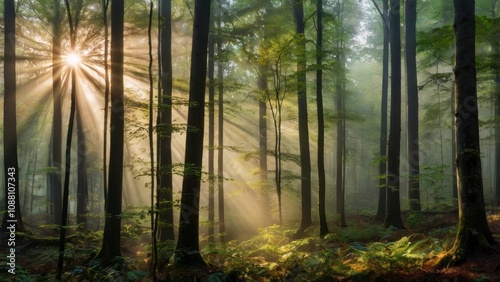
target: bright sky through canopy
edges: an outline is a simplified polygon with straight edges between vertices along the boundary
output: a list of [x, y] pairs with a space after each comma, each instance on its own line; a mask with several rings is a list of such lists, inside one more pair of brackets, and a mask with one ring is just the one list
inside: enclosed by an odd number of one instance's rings
[[77, 66], [82, 61], [81, 57], [77, 54], [73, 53], [68, 53], [70, 54], [66, 55], [66, 62], [71, 66]]

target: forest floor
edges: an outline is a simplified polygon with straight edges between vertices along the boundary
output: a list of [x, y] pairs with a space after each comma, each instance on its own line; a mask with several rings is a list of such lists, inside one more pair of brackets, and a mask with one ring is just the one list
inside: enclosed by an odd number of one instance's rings
[[[292, 228], [287, 229], [277, 226], [272, 226], [262, 229], [253, 239], [209, 245], [202, 239], [202, 255], [208, 265], [208, 270], [192, 270], [191, 275], [200, 279], [191, 281], [459, 281], [500, 281], [500, 254], [478, 254], [460, 265], [437, 269], [431, 264], [453, 245], [457, 221], [456, 211], [423, 213], [417, 216], [404, 214], [407, 230], [386, 230], [367, 216], [351, 215], [347, 218], [348, 228], [331, 227], [335, 224], [330, 222], [330, 234], [323, 239], [318, 238], [318, 227], [313, 227], [306, 231], [306, 236], [297, 239]], [[151, 265], [149, 236], [143, 229], [127, 226], [122, 233], [123, 259], [124, 268], [120, 270], [95, 266], [92, 259], [100, 248], [102, 232], [75, 230], [70, 231], [66, 249], [63, 281], [152, 281], [150, 270]], [[16, 239], [15, 275], [8, 273], [9, 265], [5, 260], [9, 250], [6, 239], [0, 239], [1, 267], [0, 281], [54, 281], [57, 268], [58, 248], [58, 229], [49, 226], [31, 227], [31, 234], [19, 233]], [[500, 243], [500, 212], [488, 216], [490, 229]], [[158, 251], [158, 257], [168, 259], [172, 253], [173, 244], [168, 244]], [[160, 280], [166, 279], [168, 270], [163, 261], [157, 274]]]

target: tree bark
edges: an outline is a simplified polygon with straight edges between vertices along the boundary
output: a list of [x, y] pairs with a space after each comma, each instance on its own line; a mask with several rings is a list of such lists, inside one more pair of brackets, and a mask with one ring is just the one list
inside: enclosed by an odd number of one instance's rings
[[62, 13], [59, 0], [53, 0], [54, 16], [52, 26], [53, 35], [52, 46], [52, 80], [53, 102], [53, 115], [52, 134], [51, 141], [52, 145], [51, 150], [51, 160], [49, 164], [52, 168], [49, 176], [51, 211], [54, 217], [54, 224], [61, 225], [62, 201], [62, 172], [61, 168], [62, 164], [62, 104], [61, 81], [62, 64], [61, 55], [61, 35]]
[[387, 139], [388, 125], [387, 121], [388, 101], [388, 91], [389, 69], [389, 30], [388, 7], [388, 0], [383, 0], [383, 10], [382, 14], [383, 26], [383, 56], [382, 82], [381, 105], [381, 119], [379, 151], [379, 155], [381, 159], [379, 165], [379, 196], [377, 213], [375, 219], [376, 220], [382, 222], [384, 221], [386, 215], [387, 203], [387, 159], [386, 161], [387, 153]]
[[390, 7], [389, 15], [390, 27], [390, 39], [391, 61], [391, 100], [390, 123], [390, 127], [388, 149], [388, 168], [387, 191], [387, 209], [385, 223], [385, 227], [392, 226], [399, 229], [405, 229], [401, 218], [400, 203], [400, 173], [399, 169], [400, 163], [400, 150], [401, 128], [401, 51], [400, 28], [400, 0], [390, 0]]
[[296, 27], [297, 53], [297, 88], [298, 108], [299, 138], [301, 173], [301, 212], [302, 210], [301, 225], [297, 233], [300, 234], [307, 228], [311, 226], [312, 222], [311, 213], [311, 170], [309, 144], [308, 113], [307, 107], [306, 78], [306, 60], [305, 31], [304, 13], [303, 0], [295, 0], [293, 7], [293, 14]]
[[209, 85], [208, 110], [209, 114], [208, 121], [208, 170], [209, 177], [208, 190], [208, 243], [214, 243], [215, 206], [215, 185], [214, 162], [215, 164], [214, 155], [215, 123], [215, 81], [214, 77], [215, 67], [214, 57], [215, 49], [215, 23], [214, 25], [215, 15], [212, 8], [212, 12], [210, 20], [210, 27], [208, 41], [208, 77]]
[[205, 100], [205, 90], [207, 70], [207, 51], [211, 2], [206, 0], [195, 0], [195, 7], [191, 62], [190, 88], [187, 126], [184, 176], [182, 186], [182, 190], [178, 240], [174, 256], [174, 265], [181, 266], [206, 266], [199, 251], [199, 215], [200, 183], [203, 151]]
[[16, 104], [17, 104], [16, 94], [17, 90], [16, 81], [16, 16], [14, 0], [5, 0], [4, 3], [4, 110], [3, 118], [4, 126], [3, 134], [4, 166], [4, 191], [5, 211], [2, 223], [2, 230], [6, 232], [18, 232], [23, 231], [23, 227], [20, 204], [19, 169], [18, 163], [17, 142]]
[[222, 57], [223, 53], [222, 30], [222, 24], [221, 20], [222, 14], [221, 12], [222, 0], [219, 0], [219, 8], [217, 13], [218, 19], [217, 54], [218, 55], [217, 68], [218, 73], [217, 76], [218, 100], [218, 166], [218, 203], [219, 207], [218, 212], [220, 242], [225, 243], [225, 213], [224, 180], [224, 161], [223, 163], [224, 155], [224, 106], [223, 67]]
[[160, 18], [160, 45], [159, 49], [160, 53], [160, 83], [161, 93], [158, 98], [159, 107], [157, 119], [157, 124], [160, 130], [157, 134], [158, 150], [158, 155], [157, 192], [159, 212], [160, 212], [159, 219], [159, 241], [162, 242], [175, 239], [174, 232], [173, 218], [172, 169], [172, 149], [171, 145], [172, 137], [172, 90], [173, 86], [172, 73], [172, 54], [171, 45], [172, 37], [171, 24], [172, 20], [171, 15], [171, 0], [159, 0]]
[[317, 12], [317, 31], [316, 54], [317, 71], [316, 74], [316, 93], [317, 107], [318, 129], [318, 158], [317, 162], [318, 168], [318, 192], [319, 202], [318, 206], [319, 210], [320, 228], [320, 236], [322, 237], [329, 233], [326, 216], [326, 208], [325, 204], [326, 198], [326, 180], [324, 158], [324, 121], [323, 98], [323, 67], [322, 63], [323, 57], [323, 0], [316, 0]]
[[123, 172], [124, 125], [124, 90], [123, 69], [124, 47], [123, 33], [124, 29], [124, 2], [120, 0], [112, 0], [111, 5], [111, 92], [110, 137], [110, 160], [108, 176], [108, 192], [106, 200], [106, 213], [104, 230], [102, 247], [96, 258], [101, 260], [101, 264], [105, 266], [109, 265], [112, 258], [121, 256], [120, 241], [122, 204]]
[[418, 131], [419, 127], [418, 118], [419, 120], [418, 107], [419, 103], [418, 99], [416, 57], [416, 10], [417, 4], [416, 0], [407, 0], [405, 3], [405, 42], [406, 81], [407, 93], [407, 150], [409, 174], [408, 181], [408, 191], [410, 212], [418, 212], [421, 210], [419, 181], [419, 136]]
[[456, 157], [458, 182], [459, 224], [456, 238], [453, 248], [437, 264], [443, 266], [462, 262], [476, 253], [484, 251], [497, 244], [489, 228], [486, 215], [483, 190], [480, 150], [479, 125], [478, 114], [476, 68], [475, 59], [475, 0], [454, 0], [455, 64], [454, 72], [456, 85], [455, 110], [457, 141], [457, 153]]

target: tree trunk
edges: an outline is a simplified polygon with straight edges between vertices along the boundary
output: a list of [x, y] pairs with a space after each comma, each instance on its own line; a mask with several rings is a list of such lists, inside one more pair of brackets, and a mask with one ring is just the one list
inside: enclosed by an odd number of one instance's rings
[[121, 256], [120, 242], [122, 203], [123, 165], [124, 131], [124, 117], [125, 113], [124, 106], [123, 62], [124, 52], [123, 38], [124, 22], [124, 5], [123, 1], [117, 0], [112, 0], [111, 5], [111, 103], [110, 126], [111, 130], [110, 135], [110, 159], [108, 181], [108, 192], [106, 200], [106, 213], [104, 230], [102, 247], [96, 258], [101, 260], [101, 264], [105, 266], [109, 265], [113, 257]]
[[88, 201], [88, 192], [87, 169], [87, 156], [86, 143], [85, 130], [83, 126], [83, 118], [82, 116], [83, 112], [82, 101], [82, 97], [78, 97], [76, 116], [77, 124], [77, 192], [77, 224], [82, 224], [84, 228], [87, 228], [87, 217], [88, 211], [87, 207]]
[[109, 76], [108, 55], [109, 53], [108, 48], [109, 44], [108, 37], [108, 14], [109, 0], [102, 0], [103, 17], [104, 31], [104, 55], [103, 53], [105, 86], [104, 93], [104, 113], [103, 124], [104, 122], [103, 131], [103, 189], [104, 199], [108, 198], [107, 197], [107, 186], [108, 184], [107, 179], [107, 175], [108, 171], [107, 164], [108, 131], [109, 95]]
[[388, 7], [388, 0], [383, 0], [383, 19], [383, 59], [382, 81], [381, 106], [381, 121], [379, 150], [379, 154], [381, 159], [379, 165], [379, 196], [377, 213], [375, 219], [376, 220], [381, 222], [385, 219], [387, 207], [387, 159], [386, 161], [387, 153], [387, 133], [388, 129], [387, 122], [388, 98], [389, 63], [389, 30]]
[[475, 0], [454, 0], [454, 7], [455, 15], [454, 19], [455, 41], [455, 66], [454, 71], [456, 86], [455, 109], [457, 140], [457, 154], [456, 158], [458, 179], [459, 222], [455, 243], [451, 250], [437, 264], [443, 266], [462, 262], [476, 253], [484, 251], [497, 243], [489, 230], [486, 214], [483, 191], [480, 150], [476, 77], [475, 52]]
[[[218, 64], [217, 68], [218, 72], [217, 76], [218, 98], [218, 172], [218, 202], [219, 208], [218, 212], [219, 222], [219, 230], [220, 242], [225, 242], [225, 212], [224, 189], [224, 165], [223, 161], [224, 147], [224, 105], [224, 100], [223, 93], [224, 95], [223, 80], [223, 70], [222, 55], [223, 51], [222, 42], [222, 35], [221, 31], [222, 27], [221, 18], [222, 15], [220, 7], [217, 14], [218, 16], [218, 29], [217, 46]], [[223, 1], [219, 0], [219, 8], [222, 4]]]
[[215, 65], [214, 59], [215, 47], [215, 23], [214, 25], [215, 16], [213, 7], [210, 22], [208, 44], [208, 74], [209, 86], [208, 109], [209, 114], [208, 121], [208, 172], [209, 176], [208, 199], [208, 243], [214, 243], [215, 206], [215, 185], [214, 162], [215, 164], [214, 155], [215, 123], [215, 81], [214, 77]]
[[318, 177], [319, 181], [318, 186], [319, 207], [320, 230], [320, 236], [323, 237], [329, 232], [328, 229], [326, 215], [326, 208], [325, 204], [326, 198], [326, 180], [324, 158], [324, 121], [323, 98], [323, 74], [322, 70], [323, 48], [323, 4], [322, 0], [317, 0], [316, 4], [317, 6], [317, 31], [316, 54], [316, 62], [318, 68], [316, 74], [316, 91], [317, 107], [318, 129], [318, 158], [317, 162], [318, 168]]
[[190, 266], [197, 265], [204, 266], [205, 264], [199, 251], [199, 215], [200, 183], [203, 151], [205, 100], [205, 90], [207, 70], [207, 51], [210, 15], [210, 1], [204, 0], [195, 0], [195, 7], [191, 62], [190, 88], [189, 103], [187, 126], [184, 176], [182, 186], [182, 190], [178, 240], [174, 256], [174, 264], [178, 266]]
[[54, 217], [54, 224], [61, 225], [62, 201], [62, 172], [61, 168], [62, 162], [62, 104], [61, 81], [62, 62], [61, 57], [61, 35], [62, 13], [59, 0], [53, 0], [54, 16], [52, 26], [53, 33], [52, 50], [52, 80], [53, 102], [53, 113], [52, 136], [51, 141], [52, 145], [51, 150], [52, 156], [49, 164], [52, 168], [49, 175], [51, 211]]
[[[69, 188], [71, 165], [71, 155], [73, 131], [77, 100], [76, 93], [76, 66], [71, 66], [71, 83], [70, 90], [71, 96], [70, 113], [69, 118], [65, 152], [65, 161], [64, 182], [62, 204], [62, 209], [60, 230], [59, 253], [57, 271], [56, 279], [61, 279], [63, 271], [66, 234], [66, 230], [68, 223]], [[70, 52], [75, 51], [76, 33], [76, 24], [74, 24], [70, 8], [69, 0], [65, 0], [66, 9], [68, 16], [70, 39]], [[78, 23], [78, 8], [75, 17], [75, 23]], [[77, 7], [81, 7], [82, 0], [78, 0], [77, 3]], [[77, 188], [81, 188], [81, 186]]]
[[418, 213], [421, 209], [420, 200], [419, 177], [419, 137], [418, 132], [419, 126], [418, 121], [419, 117], [418, 110], [418, 99], [416, 57], [416, 0], [407, 0], [405, 6], [405, 48], [407, 100], [407, 148], [409, 175], [408, 180], [408, 190], [410, 211]]
[[[19, 173], [17, 147], [16, 100], [16, 38], [15, 34], [16, 16], [14, 0], [5, 0], [4, 3], [4, 110], [3, 120], [4, 124], [3, 136], [4, 164], [4, 198], [5, 204], [4, 208], [6, 211], [3, 216], [2, 227], [2, 231], [12, 233], [24, 231], [21, 214], [20, 201]], [[11, 246], [11, 240], [8, 245]]]
[[157, 200], [160, 214], [159, 219], [160, 230], [159, 233], [159, 241], [162, 242], [175, 239], [174, 232], [173, 218], [172, 169], [172, 150], [171, 146], [172, 136], [172, 71], [172, 56], [171, 43], [172, 39], [171, 22], [171, 0], [159, 0], [160, 18], [160, 45], [159, 49], [160, 53], [160, 83], [161, 93], [158, 98], [159, 109], [157, 119], [157, 125], [160, 130], [157, 134], [158, 152], [157, 195]]
[[[493, 42], [498, 42], [493, 47], [493, 51], [495, 55], [495, 66], [493, 70], [494, 74], [495, 92], [494, 91], [495, 103], [495, 114], [496, 118], [495, 137], [495, 202], [496, 206], [500, 206], [500, 118], [500, 70], [500, 47], [498, 43], [500, 40], [500, 27], [496, 25], [496, 29], [495, 36], [496, 40]], [[492, 6], [492, 18], [496, 18], [498, 16], [495, 10], [498, 0], [493, 0], [491, 4]]]
[[301, 168], [301, 207], [302, 215], [300, 228], [297, 233], [300, 234], [307, 228], [311, 226], [312, 222], [311, 213], [311, 170], [309, 146], [308, 112], [307, 108], [306, 77], [306, 62], [305, 29], [303, 0], [295, 0], [293, 7], [293, 12], [296, 29], [297, 51], [297, 87], [298, 109], [299, 137], [300, 156]]
[[388, 168], [387, 191], [387, 209], [385, 223], [385, 227], [392, 226], [401, 229], [405, 228], [401, 219], [400, 202], [400, 175], [399, 171], [400, 161], [401, 118], [401, 57], [400, 22], [400, 0], [391, 0], [389, 17], [390, 23], [390, 39], [391, 61], [391, 100], [390, 127], [388, 149]]

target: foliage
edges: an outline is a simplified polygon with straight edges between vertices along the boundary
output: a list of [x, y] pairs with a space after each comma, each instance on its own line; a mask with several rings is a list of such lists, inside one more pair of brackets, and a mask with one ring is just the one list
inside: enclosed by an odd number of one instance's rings
[[396, 242], [383, 243], [379, 242], [373, 243], [367, 247], [356, 243], [351, 244], [351, 249], [359, 256], [356, 258], [356, 262], [360, 268], [366, 267], [372, 270], [376, 270], [383, 274], [392, 273], [398, 270], [411, 270], [420, 267], [430, 251], [425, 246], [428, 240], [424, 240], [415, 242], [411, 242], [410, 237], [404, 237]]
[[[222, 268], [232, 280], [257, 281], [331, 281], [335, 278], [342, 279], [364, 279], [372, 275], [376, 277], [386, 277], [398, 271], [413, 271], [420, 268], [425, 260], [432, 258], [444, 250], [448, 243], [444, 243], [439, 239], [428, 237], [417, 240], [417, 236], [404, 237], [394, 242], [382, 243], [383, 242], [365, 243], [381, 237], [388, 232], [380, 229], [370, 231], [371, 228], [349, 228], [336, 230], [321, 239], [317, 236], [318, 227], [314, 227], [305, 231], [306, 236], [302, 238], [294, 238], [295, 229], [288, 229], [276, 225], [260, 230], [259, 234], [253, 238], [244, 242], [232, 241], [226, 244], [212, 244], [203, 249], [202, 253], [208, 263]], [[453, 233], [449, 233], [446, 238], [451, 237]]]

